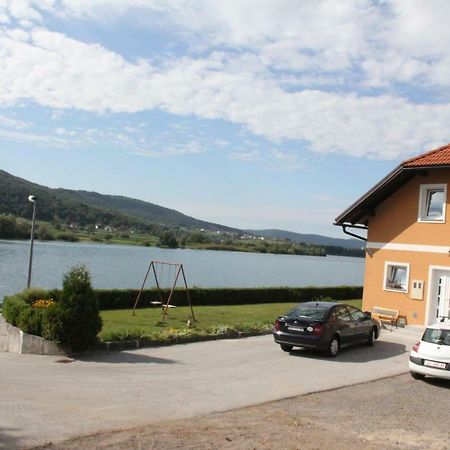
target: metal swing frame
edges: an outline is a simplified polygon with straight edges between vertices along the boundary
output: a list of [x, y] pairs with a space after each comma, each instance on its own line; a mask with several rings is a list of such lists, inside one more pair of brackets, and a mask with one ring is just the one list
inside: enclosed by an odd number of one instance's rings
[[[166, 262], [164, 261], [152, 260], [149, 266], [145, 276], [141, 287], [134, 304], [132, 314], [135, 315], [135, 310], [138, 304], [141, 297], [150, 272], [152, 270], [154, 276], [157, 289], [158, 297], [160, 301], [163, 306], [163, 314], [161, 320], [163, 322], [167, 314], [168, 309], [170, 305], [176, 285], [181, 274], [184, 283], [186, 295], [190, 308], [193, 321], [197, 321], [195, 318], [189, 291], [183, 266], [183, 264]], [[177, 268], [176, 273], [175, 279], [170, 291], [169, 295], [165, 304], [164, 303], [160, 286], [155, 266], [157, 264], [169, 266]]]

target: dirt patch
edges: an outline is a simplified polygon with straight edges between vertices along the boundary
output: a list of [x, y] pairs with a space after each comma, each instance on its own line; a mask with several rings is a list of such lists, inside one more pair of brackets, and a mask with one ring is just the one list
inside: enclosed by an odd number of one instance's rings
[[118, 450], [133, 449], [245, 449], [329, 449], [339, 450], [412, 449], [450, 449], [450, 409], [448, 405], [450, 398], [450, 382], [439, 380], [415, 381], [408, 374], [317, 394], [312, 394], [251, 407], [189, 419], [156, 423], [140, 428], [110, 432], [76, 438], [57, 444], [50, 444], [35, 448], [35, 450], [114, 449]]

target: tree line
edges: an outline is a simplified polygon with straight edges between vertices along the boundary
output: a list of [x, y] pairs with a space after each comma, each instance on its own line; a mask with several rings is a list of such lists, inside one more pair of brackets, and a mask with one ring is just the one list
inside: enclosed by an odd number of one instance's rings
[[360, 257], [364, 256], [364, 249], [354, 249], [335, 246], [317, 245], [295, 242], [288, 240], [265, 240], [259, 238], [253, 239], [243, 239], [238, 235], [234, 237], [214, 234], [210, 233], [197, 231], [186, 233], [176, 233], [170, 230], [165, 230], [159, 237], [159, 246], [168, 248], [191, 247], [200, 247], [205, 249], [216, 250], [246, 251], [264, 253], [295, 255], [323, 256], [332, 255]]
[[[324, 256], [329, 255], [352, 256], [359, 257], [364, 256], [364, 249], [353, 249], [334, 246], [324, 246], [301, 243], [285, 240], [267, 240], [259, 238], [251, 238], [240, 235], [230, 235], [201, 231], [187, 231], [180, 228], [157, 225], [152, 227], [150, 235], [158, 237], [158, 246], [168, 248], [199, 248], [213, 250], [244, 251], [250, 252], [295, 255]], [[26, 239], [30, 237], [31, 226], [30, 221], [7, 214], [0, 214], [0, 239]], [[35, 235], [37, 239], [50, 241], [52, 240], [79, 241], [78, 234], [65, 228], [57, 222], [50, 227], [48, 223], [40, 223], [36, 225]], [[101, 237], [96, 234], [92, 226], [88, 226], [83, 229], [89, 233], [92, 241], [113, 241], [114, 236], [125, 240], [129, 238], [128, 230], [123, 227]], [[147, 241], [143, 241], [141, 245], [146, 245]]]

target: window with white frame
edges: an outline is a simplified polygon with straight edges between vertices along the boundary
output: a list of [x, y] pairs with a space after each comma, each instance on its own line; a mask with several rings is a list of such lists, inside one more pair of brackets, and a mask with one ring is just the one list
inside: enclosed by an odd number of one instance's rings
[[408, 291], [409, 275], [409, 271], [410, 265], [406, 263], [386, 262], [385, 264], [384, 289], [387, 290], [406, 293]]
[[420, 186], [419, 211], [419, 216], [418, 218], [419, 222], [438, 222], [442, 223], [445, 222], [446, 197], [447, 185], [445, 184], [428, 184]]

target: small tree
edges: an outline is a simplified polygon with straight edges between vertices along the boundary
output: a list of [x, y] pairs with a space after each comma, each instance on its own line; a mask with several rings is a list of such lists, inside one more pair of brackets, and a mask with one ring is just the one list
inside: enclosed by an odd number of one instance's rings
[[62, 332], [59, 340], [64, 347], [70, 352], [78, 352], [83, 351], [93, 346], [97, 339], [97, 335], [101, 329], [102, 323], [99, 313], [98, 301], [95, 293], [92, 288], [89, 273], [84, 266], [74, 266], [64, 277], [61, 298]]
[[163, 247], [174, 248], [178, 248], [179, 244], [174, 233], [170, 231], [164, 231], [160, 236], [159, 241], [159, 245]]

